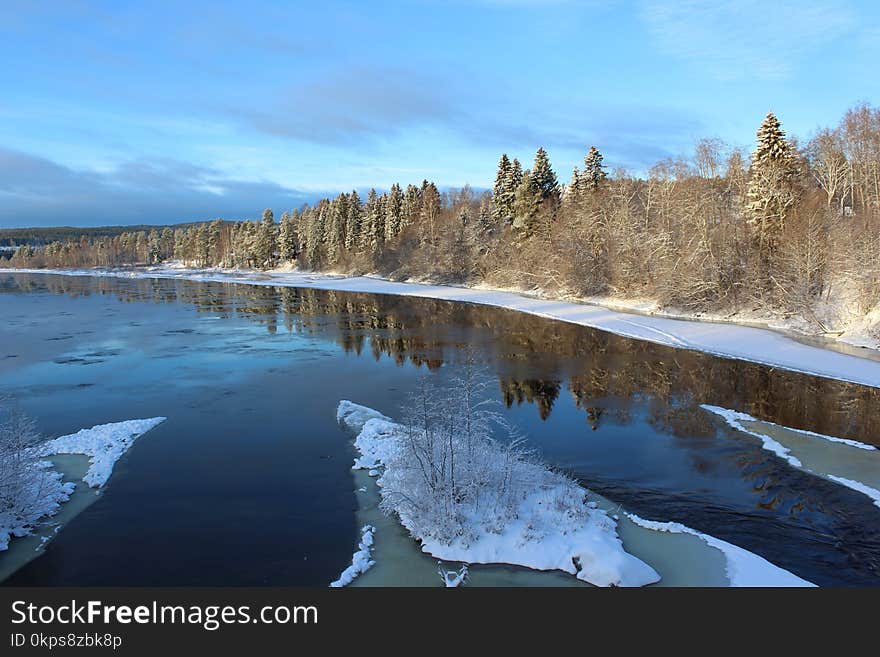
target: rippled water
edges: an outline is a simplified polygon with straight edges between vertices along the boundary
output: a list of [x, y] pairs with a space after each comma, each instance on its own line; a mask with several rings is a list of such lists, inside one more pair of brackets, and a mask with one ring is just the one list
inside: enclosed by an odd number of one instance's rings
[[743, 411], [763, 420], [874, 444], [880, 443], [880, 391], [625, 339], [589, 329], [498, 309], [413, 298], [172, 280], [134, 280], [30, 274], [0, 275], [0, 395], [13, 395], [49, 437], [100, 423], [161, 415], [169, 419], [139, 440], [117, 467], [105, 493], [59, 533], [43, 554], [6, 581], [17, 584], [328, 584], [349, 563], [358, 533], [349, 436], [334, 422], [337, 402], [345, 397], [395, 416], [420, 376], [447, 379], [460, 370], [468, 351], [497, 383], [491, 393], [547, 461], [570, 472], [588, 487], [645, 518], [676, 521], [744, 547], [817, 584], [880, 584], [880, 510], [864, 495], [797, 469], [762, 448], [759, 440], [730, 428], [698, 405], [705, 403]]

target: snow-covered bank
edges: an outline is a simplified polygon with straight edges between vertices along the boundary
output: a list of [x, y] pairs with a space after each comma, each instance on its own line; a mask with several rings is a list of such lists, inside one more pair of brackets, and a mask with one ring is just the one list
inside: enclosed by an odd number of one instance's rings
[[391, 294], [472, 303], [505, 308], [555, 320], [578, 324], [627, 337], [678, 348], [695, 350], [723, 357], [753, 362], [798, 372], [880, 388], [880, 361], [860, 357], [806, 344], [773, 330], [733, 324], [690, 321], [622, 312], [599, 306], [567, 301], [533, 298], [515, 292], [388, 281], [380, 278], [289, 271], [261, 272], [230, 270], [199, 270], [166, 266], [119, 269], [49, 270], [26, 270], [0, 269], [4, 273], [32, 273], [133, 278], [159, 278], [322, 289], [364, 293]]
[[707, 535], [675, 522], [659, 522], [647, 520], [628, 512], [628, 517], [639, 526], [656, 531], [681, 534], [687, 534], [695, 536], [723, 553], [727, 562], [727, 573], [732, 587], [810, 587], [814, 585], [790, 572], [778, 567], [757, 555], [720, 539]]
[[[166, 419], [161, 417], [141, 420], [131, 420], [100, 425], [48, 441], [37, 446], [38, 456], [46, 458], [61, 454], [77, 454], [89, 457], [89, 465], [81, 481], [90, 487], [99, 489], [106, 484], [116, 463], [132, 445], [136, 439]], [[27, 505], [27, 513], [12, 513], [6, 510], [0, 511], [0, 551], [7, 550], [11, 537], [22, 537], [31, 534], [37, 526], [57, 514], [62, 504], [68, 501], [76, 488], [76, 483], [69, 481], [65, 482], [62, 474], [50, 460], [42, 460], [31, 474], [28, 487], [24, 494], [34, 501]]]
[[344, 400], [339, 406], [337, 415], [339, 422], [358, 433], [355, 444], [361, 455], [353, 467], [376, 471], [384, 502], [392, 508], [413, 537], [421, 542], [423, 550], [442, 560], [469, 563], [506, 563], [541, 570], [561, 570], [598, 586], [642, 586], [659, 580], [659, 575], [648, 565], [624, 551], [613, 521], [603, 510], [585, 502], [585, 491], [570, 480], [539, 464], [523, 461], [511, 463], [509, 452], [498, 445], [493, 452], [482, 452], [495, 460], [496, 469], [511, 468], [511, 477], [518, 482], [534, 482], [518, 496], [512, 513], [489, 503], [480, 508], [481, 496], [475, 495], [456, 509], [461, 525], [451, 538], [444, 537], [443, 519], [419, 515], [412, 510], [410, 497], [414, 492], [406, 489], [413, 475], [408, 459], [406, 429], [371, 409]]
[[761, 420], [742, 412], [704, 404], [701, 408], [722, 418], [732, 428], [758, 438], [765, 449], [777, 455], [793, 467], [830, 480], [864, 494], [871, 498], [876, 506], [880, 507], [880, 450], [873, 446], [856, 441], [783, 426]]

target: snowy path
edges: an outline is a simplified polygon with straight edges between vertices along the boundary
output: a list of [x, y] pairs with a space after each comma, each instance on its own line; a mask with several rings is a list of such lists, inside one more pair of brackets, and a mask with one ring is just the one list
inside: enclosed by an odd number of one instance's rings
[[551, 319], [591, 327], [626, 337], [678, 348], [695, 350], [723, 357], [753, 362], [782, 369], [880, 388], [880, 361], [863, 358], [805, 344], [772, 330], [740, 325], [692, 321], [625, 313], [593, 305], [528, 297], [514, 292], [388, 281], [383, 279], [302, 272], [256, 272], [225, 270], [201, 270], [165, 267], [149, 267], [137, 269], [31, 270], [0, 269], [4, 273], [49, 273], [79, 276], [102, 276], [132, 278], [157, 278], [295, 287], [365, 293], [390, 294], [470, 303], [505, 308]]

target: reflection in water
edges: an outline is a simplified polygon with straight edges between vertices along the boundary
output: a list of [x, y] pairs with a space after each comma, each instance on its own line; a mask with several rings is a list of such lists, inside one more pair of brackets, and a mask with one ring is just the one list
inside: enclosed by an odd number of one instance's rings
[[[478, 340], [482, 349], [501, 359], [499, 385], [506, 405], [534, 403], [542, 420], [549, 417], [567, 379], [567, 388], [590, 426], [597, 428], [604, 414], [626, 423], [626, 401], [651, 400], [651, 420], [658, 428], [683, 436], [714, 432], [715, 423], [694, 408], [700, 403], [725, 405], [775, 423], [880, 445], [880, 389], [825, 379], [625, 338], [600, 331], [497, 308], [427, 299], [294, 288], [153, 279], [121, 279], [15, 274], [6, 274], [0, 293], [43, 291], [72, 296], [115, 295], [123, 302], [191, 303], [198, 311], [222, 318], [238, 316], [264, 325], [270, 334], [283, 329], [333, 338], [346, 352], [369, 353], [375, 358], [388, 357], [400, 365], [407, 361], [434, 370], [461, 357], [460, 349]], [[458, 327], [458, 334], [449, 335], [448, 326]], [[542, 378], [531, 377], [538, 370]]]
[[[817, 583], [880, 583], [880, 512], [858, 493], [794, 469], [729, 428], [698, 406], [708, 404], [734, 409], [777, 424], [880, 445], [880, 390], [628, 339], [584, 327], [491, 307], [407, 297], [177, 280], [74, 277], [36, 274], [0, 275], [0, 295], [51, 294], [79, 297], [106, 295], [124, 304], [176, 304], [192, 307], [203, 317], [253, 322], [265, 327], [267, 337], [289, 332], [336, 344], [346, 353], [438, 374], [459, 367], [471, 350], [498, 379], [498, 396], [546, 459], [574, 474], [588, 487], [648, 519], [675, 520], [761, 554], [771, 561]], [[264, 345], [254, 340], [234, 347], [240, 354], [257, 353]], [[160, 344], [146, 354], [153, 359], [166, 356]], [[84, 360], [112, 357], [92, 354], [76, 354]], [[75, 334], [76, 323], [64, 329]], [[82, 363], [66, 367], [95, 367]]]

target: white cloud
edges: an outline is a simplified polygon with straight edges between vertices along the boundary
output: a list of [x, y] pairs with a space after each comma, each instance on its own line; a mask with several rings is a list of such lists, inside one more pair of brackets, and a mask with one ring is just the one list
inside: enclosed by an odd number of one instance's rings
[[643, 0], [640, 15], [660, 49], [706, 70], [715, 77], [726, 79], [757, 77], [765, 79], [785, 79], [812, 52], [852, 32], [857, 23], [848, 2], [825, 0], [725, 0]]

